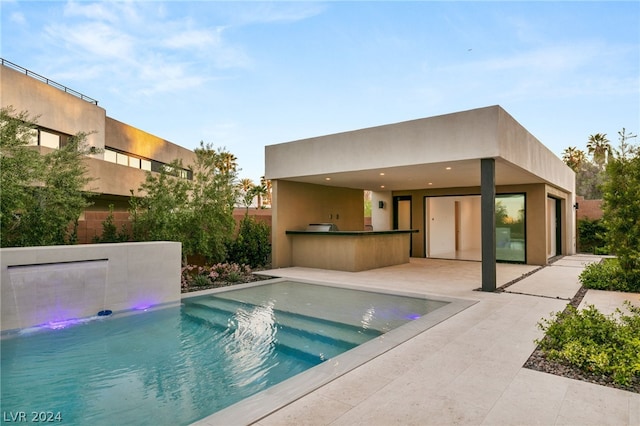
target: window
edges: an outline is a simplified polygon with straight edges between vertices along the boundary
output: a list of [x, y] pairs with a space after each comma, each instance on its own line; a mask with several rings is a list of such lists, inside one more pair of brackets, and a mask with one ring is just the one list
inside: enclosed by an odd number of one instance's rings
[[56, 149], [60, 149], [60, 137], [59, 135], [42, 130], [39, 130], [39, 138], [40, 146]]
[[501, 194], [503, 195], [496, 195], [496, 256], [497, 261], [518, 262], [526, 262], [526, 235], [525, 194]]
[[104, 161], [106, 161], [122, 165], [147, 171], [161, 172], [166, 171], [182, 178], [190, 180], [192, 179], [192, 173], [190, 170], [182, 169], [175, 169], [164, 163], [152, 160], [144, 159], [106, 147], [104, 150]]
[[120, 153], [116, 153], [116, 163], [121, 165], [125, 165], [125, 166], [129, 164], [129, 157], [125, 154]]
[[104, 151], [104, 160], [109, 162], [116, 163], [117, 161], [117, 153], [113, 151], [106, 149]]
[[129, 166], [131, 167], [140, 169], [140, 163], [141, 163], [139, 158], [131, 157], [129, 157]]

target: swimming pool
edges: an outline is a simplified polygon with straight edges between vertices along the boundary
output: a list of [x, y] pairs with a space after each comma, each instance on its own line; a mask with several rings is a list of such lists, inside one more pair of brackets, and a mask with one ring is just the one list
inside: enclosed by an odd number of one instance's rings
[[182, 305], [133, 314], [120, 314], [64, 328], [3, 336], [1, 384], [3, 413], [25, 413], [28, 419], [33, 413], [50, 413], [68, 424], [188, 424], [216, 413], [218, 425], [232, 418], [234, 423], [248, 423], [273, 410], [277, 406], [326, 382], [392, 347], [452, 314], [452, 304], [462, 306], [452, 300], [436, 300], [399, 294], [385, 294], [285, 280], [275, 280], [257, 285], [246, 285], [182, 299]]

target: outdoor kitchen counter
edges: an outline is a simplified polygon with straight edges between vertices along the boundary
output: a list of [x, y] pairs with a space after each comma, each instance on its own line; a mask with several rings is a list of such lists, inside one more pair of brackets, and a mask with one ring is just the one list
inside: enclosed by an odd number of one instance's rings
[[354, 272], [401, 264], [409, 262], [411, 235], [418, 230], [361, 231], [331, 231], [327, 232], [319, 231], [287, 230], [286, 234], [292, 240], [292, 266], [296, 266]]

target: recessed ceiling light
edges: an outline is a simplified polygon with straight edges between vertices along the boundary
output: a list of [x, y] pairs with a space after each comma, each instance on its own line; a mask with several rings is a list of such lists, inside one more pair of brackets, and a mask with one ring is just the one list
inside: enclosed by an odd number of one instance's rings
[[385, 174], [386, 173], [382, 172], [378, 174], [381, 176], [384, 176]]
[[330, 177], [326, 177], [325, 179], [326, 181], [330, 181], [332, 179]]
[[433, 183], [431, 182], [429, 182], [428, 185], [433, 185]]
[[446, 170], [450, 170], [453, 168], [449, 167], [446, 167]]
[[382, 189], [386, 187], [383, 185], [381, 185], [380, 188], [382, 188]]

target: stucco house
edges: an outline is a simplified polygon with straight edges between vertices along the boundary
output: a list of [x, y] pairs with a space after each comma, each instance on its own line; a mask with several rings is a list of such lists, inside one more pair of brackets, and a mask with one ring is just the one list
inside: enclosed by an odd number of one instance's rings
[[58, 148], [65, 143], [66, 138], [79, 132], [90, 133], [86, 140], [89, 146], [98, 148], [97, 153], [85, 159], [89, 176], [94, 179], [86, 189], [97, 194], [92, 200], [92, 204], [79, 219], [78, 236], [79, 242], [90, 242], [95, 235], [101, 235], [103, 221], [107, 217], [110, 205], [114, 205], [116, 225], [128, 222], [128, 209], [131, 190], [137, 190], [144, 181], [147, 171], [158, 171], [176, 159], [182, 159], [185, 169], [180, 171], [183, 178], [191, 179], [189, 167], [195, 160], [195, 152], [107, 116], [105, 109], [99, 106], [97, 101], [40, 75], [2, 59], [0, 69], [0, 96], [2, 108], [12, 106], [16, 112], [26, 111], [33, 117], [37, 117], [37, 130], [34, 134], [33, 143], [42, 152]]
[[[575, 253], [575, 173], [498, 105], [472, 110], [267, 146], [265, 150], [265, 176], [272, 181], [272, 209], [273, 267], [303, 266], [356, 271], [408, 261], [408, 256], [482, 261], [483, 290], [495, 290], [495, 262], [500, 261], [545, 265], [554, 256]], [[364, 231], [363, 190], [372, 190], [372, 231]], [[315, 223], [331, 223], [338, 232], [312, 232]]]

